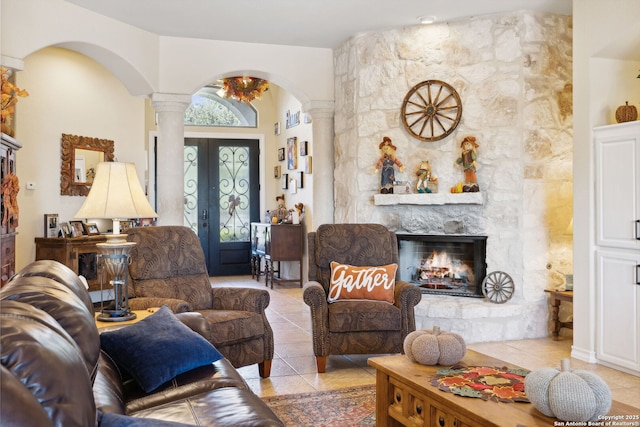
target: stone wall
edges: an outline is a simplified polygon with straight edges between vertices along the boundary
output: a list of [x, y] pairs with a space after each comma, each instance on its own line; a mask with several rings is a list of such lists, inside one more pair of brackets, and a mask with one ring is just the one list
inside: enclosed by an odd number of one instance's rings
[[[548, 314], [544, 289], [563, 285], [565, 274], [571, 273], [571, 232], [567, 230], [572, 218], [572, 42], [571, 17], [520, 12], [506, 15], [481, 16], [453, 22], [357, 35], [335, 50], [336, 89], [335, 138], [335, 222], [376, 222], [398, 231], [425, 234], [451, 233], [487, 235], [487, 271], [505, 271], [512, 277], [516, 286], [514, 297], [507, 304], [517, 305], [516, 316], [525, 316], [517, 332], [509, 331], [508, 338], [513, 339], [546, 335]], [[478, 143], [478, 180], [484, 204], [416, 205], [375, 206], [373, 196], [379, 192], [379, 175], [373, 172], [380, 153], [377, 145], [388, 135], [398, 148], [397, 155], [407, 168], [403, 173], [397, 173], [398, 179], [413, 181], [419, 162], [428, 159], [439, 180], [439, 192], [446, 192], [464, 176], [453, 164], [460, 153], [460, 141], [467, 135], [476, 136]], [[442, 80], [453, 86], [462, 98], [463, 111], [460, 124], [451, 135], [437, 142], [423, 142], [411, 136], [401, 124], [400, 109], [405, 95], [415, 84], [430, 79]], [[425, 306], [444, 301], [441, 296], [424, 295], [421, 312], [428, 311]], [[466, 326], [456, 327], [455, 323], [448, 328], [469, 335], [473, 332]], [[478, 312], [492, 318], [490, 308]], [[428, 320], [417, 326], [430, 327]], [[505, 335], [481, 340], [502, 339]]]

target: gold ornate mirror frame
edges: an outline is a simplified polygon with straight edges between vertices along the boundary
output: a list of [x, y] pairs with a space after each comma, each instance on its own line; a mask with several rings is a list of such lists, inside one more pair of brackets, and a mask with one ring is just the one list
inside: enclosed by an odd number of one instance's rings
[[[114, 160], [114, 141], [110, 140], [73, 135], [62, 134], [61, 145], [61, 174], [60, 189], [61, 195], [84, 196], [88, 194], [92, 184], [92, 168], [95, 172], [95, 167], [94, 163], [101, 161], [110, 162]], [[85, 157], [84, 154], [93, 159], [92, 163], [84, 165], [76, 164], [76, 158]]]

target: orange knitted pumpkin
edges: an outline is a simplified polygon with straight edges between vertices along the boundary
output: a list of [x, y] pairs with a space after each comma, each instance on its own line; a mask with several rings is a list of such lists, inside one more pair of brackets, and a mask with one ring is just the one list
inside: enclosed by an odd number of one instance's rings
[[405, 339], [403, 347], [406, 355], [411, 360], [418, 363], [426, 365], [453, 365], [459, 362], [464, 356], [466, 352], [466, 345], [464, 340], [460, 335], [453, 333], [441, 331], [439, 327], [435, 326], [432, 330], [419, 330], [409, 333]]

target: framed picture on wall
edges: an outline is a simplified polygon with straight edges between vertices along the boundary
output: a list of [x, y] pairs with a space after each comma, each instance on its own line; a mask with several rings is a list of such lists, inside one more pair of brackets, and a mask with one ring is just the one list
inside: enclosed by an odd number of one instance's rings
[[307, 174], [311, 174], [312, 172], [312, 156], [306, 156], [304, 159], [304, 172]]
[[276, 122], [274, 125], [274, 134], [276, 135], [280, 135], [280, 122]]
[[274, 167], [274, 178], [279, 179], [281, 175], [281, 165], [280, 167], [279, 165]]
[[292, 137], [287, 139], [287, 166], [288, 170], [293, 170], [297, 169], [297, 137]]
[[308, 141], [301, 141], [300, 144], [299, 150], [300, 156], [307, 156], [308, 152]]
[[302, 171], [298, 171], [297, 174], [297, 187], [300, 188], [304, 188], [303, 179], [304, 181], [304, 172]]
[[285, 159], [285, 148], [279, 148], [278, 151], [278, 160], [280, 161], [284, 161]]
[[281, 188], [284, 189], [288, 189], [288, 179], [289, 181], [288, 175], [287, 173], [283, 173], [281, 179]]

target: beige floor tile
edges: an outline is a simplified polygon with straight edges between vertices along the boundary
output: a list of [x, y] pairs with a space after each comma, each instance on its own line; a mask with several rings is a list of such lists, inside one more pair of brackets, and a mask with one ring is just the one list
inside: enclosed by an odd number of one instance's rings
[[313, 351], [311, 341], [307, 342], [280, 343], [275, 343], [275, 351], [280, 357], [284, 358], [302, 356], [309, 355], [313, 355]]
[[316, 391], [317, 389], [312, 386], [302, 377], [298, 375], [291, 375], [293, 376], [276, 377], [272, 377], [265, 379], [247, 379], [246, 381], [253, 392], [257, 394], [260, 397], [266, 397], [280, 395], [302, 393]]
[[[296, 375], [296, 372], [292, 369], [290, 365], [280, 358], [273, 358], [272, 363], [270, 377], [278, 377]], [[256, 365], [250, 365], [238, 369], [239, 373], [245, 380], [250, 379], [258, 379], [260, 378], [258, 369]]]
[[311, 336], [309, 332], [290, 322], [282, 322], [271, 324], [274, 335], [274, 340], [279, 343], [284, 344], [289, 343], [304, 342], [311, 343]]
[[371, 385], [375, 384], [375, 375], [372, 375], [363, 369], [357, 368], [336, 369], [332, 370], [328, 367], [326, 373], [320, 374], [303, 374], [302, 377], [310, 383], [316, 390], [326, 390], [364, 385]]
[[286, 363], [288, 363], [297, 374], [303, 374], [316, 373], [317, 369], [316, 361], [315, 356], [311, 355], [310, 356], [286, 357]]

